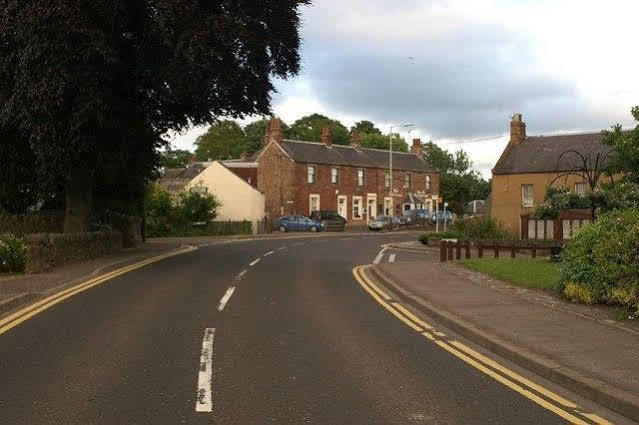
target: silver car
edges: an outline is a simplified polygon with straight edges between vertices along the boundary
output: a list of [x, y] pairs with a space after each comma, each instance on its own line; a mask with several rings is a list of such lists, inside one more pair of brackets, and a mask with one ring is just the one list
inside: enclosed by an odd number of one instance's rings
[[384, 230], [389, 230], [393, 228], [394, 224], [393, 217], [385, 215], [381, 215], [376, 217], [368, 222], [368, 226], [369, 230], [377, 231]]

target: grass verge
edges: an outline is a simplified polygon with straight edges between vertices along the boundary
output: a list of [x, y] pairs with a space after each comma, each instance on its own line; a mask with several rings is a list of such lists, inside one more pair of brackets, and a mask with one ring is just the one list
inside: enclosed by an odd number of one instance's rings
[[529, 288], [554, 290], [556, 285], [559, 280], [559, 264], [551, 262], [547, 259], [505, 258], [485, 258], [481, 259], [470, 259], [460, 262], [465, 267], [477, 271], [518, 286]]

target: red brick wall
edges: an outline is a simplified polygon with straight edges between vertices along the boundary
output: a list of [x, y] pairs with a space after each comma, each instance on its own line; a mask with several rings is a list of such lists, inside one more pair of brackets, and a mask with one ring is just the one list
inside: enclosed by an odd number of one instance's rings
[[244, 180], [246, 181], [254, 187], [258, 188], [257, 177], [258, 175], [257, 168], [233, 167], [232, 164], [225, 164], [228, 168]]
[[258, 189], [265, 194], [265, 211], [266, 215], [272, 218], [276, 218], [283, 214], [293, 213], [295, 206], [287, 201], [294, 201], [295, 187], [294, 175], [295, 165], [291, 159], [274, 143], [271, 143], [259, 159], [258, 170]]

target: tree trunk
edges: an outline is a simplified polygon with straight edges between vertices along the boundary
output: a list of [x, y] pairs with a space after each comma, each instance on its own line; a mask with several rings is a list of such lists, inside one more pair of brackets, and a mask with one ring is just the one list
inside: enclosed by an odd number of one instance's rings
[[66, 205], [64, 225], [64, 233], [88, 232], [92, 206], [92, 182], [93, 184], [92, 173], [85, 167], [81, 167], [73, 170], [67, 181], [66, 188]]

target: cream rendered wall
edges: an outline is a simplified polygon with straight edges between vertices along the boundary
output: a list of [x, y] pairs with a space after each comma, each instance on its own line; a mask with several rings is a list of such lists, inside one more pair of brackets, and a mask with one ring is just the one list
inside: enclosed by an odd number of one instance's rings
[[218, 214], [215, 220], [226, 220], [239, 221], [246, 220], [252, 222], [254, 233], [257, 229], [257, 222], [265, 217], [265, 196], [240, 177], [227, 168], [218, 161], [214, 161], [210, 166], [205, 169], [187, 185], [186, 189], [196, 186], [201, 185], [207, 188], [209, 194], [215, 195], [222, 205], [218, 209]]

